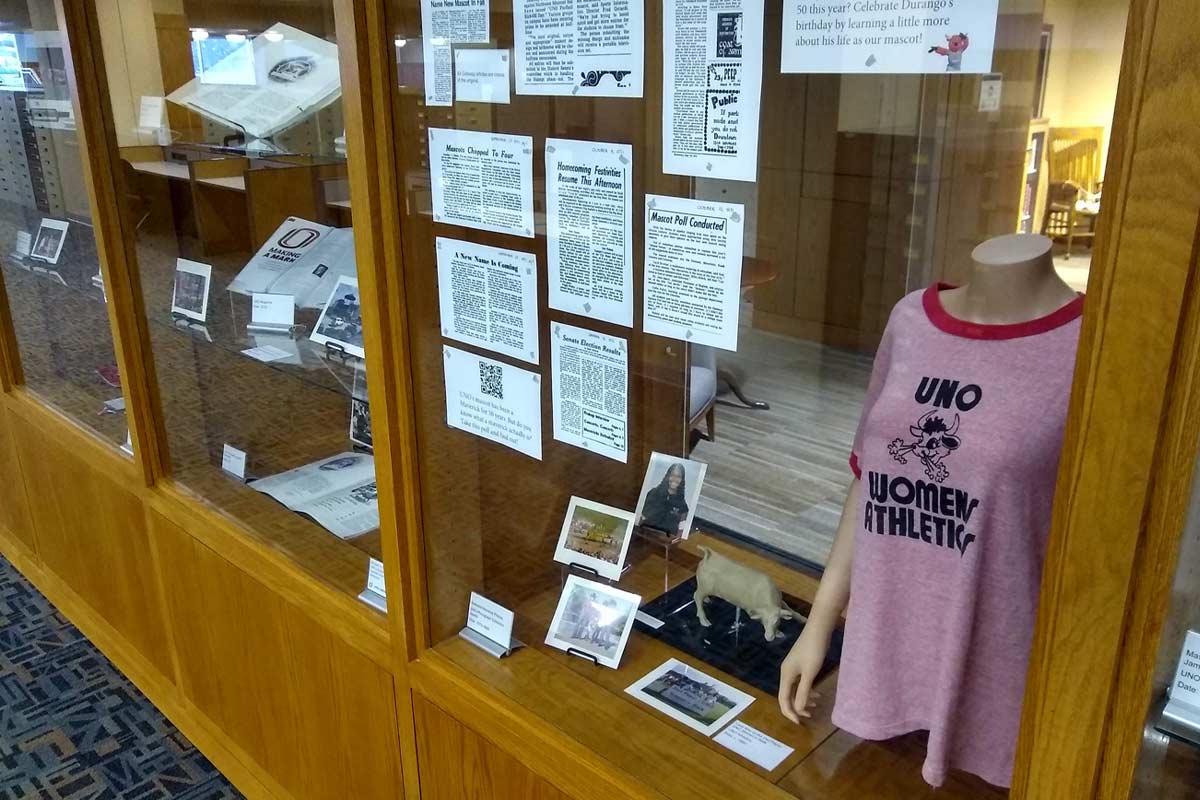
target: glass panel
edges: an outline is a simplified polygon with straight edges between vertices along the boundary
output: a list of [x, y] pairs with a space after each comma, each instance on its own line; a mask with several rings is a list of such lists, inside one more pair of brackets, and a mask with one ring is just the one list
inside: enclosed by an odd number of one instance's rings
[[1152, 680], [1152, 691], [1132, 797], [1159, 800], [1180, 800], [1194, 796], [1200, 776], [1200, 587], [1200, 494], [1194, 479], [1191, 506], [1182, 535], [1178, 562]]
[[129, 215], [136, 225], [137, 254], [174, 479], [337, 587], [357, 593], [364, 587], [367, 555], [379, 556], [378, 517], [345, 146], [338, 46], [331, 1], [300, 4], [195, 2], [164, 4], [138, 0], [99, 14], [114, 117], [121, 153]]
[[[738, 717], [796, 751], [759, 775], [798, 796], [917, 796], [944, 779], [950, 796], [999, 797], [1009, 777], [1075, 351], [1114, 106], [1128, 2], [956, 4], [839, 3], [767, 2], [762, 10], [749, 0], [668, 0], [662, 4], [493, 3], [486, 28], [477, 6], [397, 0], [392, 4], [405, 210], [401, 221], [412, 348], [431, 632], [439, 650], [619, 764], [639, 763], [647, 753], [604, 737], [577, 714], [576, 696], [660, 723], [702, 740], [730, 720], [694, 676], [646, 677], [672, 657], [727, 685], [726, 699], [756, 698]], [[479, 658], [459, 636], [474, 591], [516, 612], [515, 636], [530, 646], [499, 662]], [[808, 625], [793, 661], [825, 690], [813, 718], [799, 729], [778, 710], [781, 664]], [[755, 781], [726, 762], [728, 751], [710, 743], [713, 763], [688, 763], [719, 796], [720, 780]], [[631, 603], [651, 618], [634, 623]], [[987, 673], [987, 693], [971, 682]]]
[[0, 32], [0, 245], [4, 247], [3, 272], [26, 386], [46, 402], [116, 445], [126, 444], [128, 432], [84, 174], [84, 168], [65, 64], [66, 41], [60, 35], [53, 1], [33, 0], [6, 7]]

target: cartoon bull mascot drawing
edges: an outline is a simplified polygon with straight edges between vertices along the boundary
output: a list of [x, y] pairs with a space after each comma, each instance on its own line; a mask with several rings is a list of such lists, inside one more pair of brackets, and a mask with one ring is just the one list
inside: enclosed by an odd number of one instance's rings
[[949, 472], [943, 461], [960, 446], [961, 442], [957, 434], [960, 422], [959, 416], [955, 413], [952, 425], [948, 425], [936, 409], [923, 414], [915, 425], [910, 426], [910, 433], [915, 441], [906, 441], [900, 437], [895, 439], [889, 444], [888, 451], [899, 464], [907, 464], [907, 456], [913, 455], [922, 463], [926, 476], [939, 483], [948, 478]]

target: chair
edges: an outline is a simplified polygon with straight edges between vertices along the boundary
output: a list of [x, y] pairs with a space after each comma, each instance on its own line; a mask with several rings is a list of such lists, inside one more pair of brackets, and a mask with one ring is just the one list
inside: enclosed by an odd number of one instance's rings
[[703, 345], [693, 345], [691, 349], [690, 377], [689, 384], [688, 435], [689, 451], [695, 440], [691, 433], [697, 430], [701, 419], [705, 420], [705, 432], [700, 436], [709, 441], [715, 441], [715, 410], [717, 391], [717, 375], [716, 352], [714, 348]]
[[1075, 240], [1080, 239], [1088, 241], [1089, 245], [1094, 240], [1096, 219], [1099, 212], [1099, 202], [1093, 203], [1085, 199], [1081, 187], [1069, 181], [1051, 182], [1048, 187], [1045, 215], [1043, 222], [1043, 234], [1053, 240], [1065, 240], [1066, 246], [1064, 258], [1069, 260]]

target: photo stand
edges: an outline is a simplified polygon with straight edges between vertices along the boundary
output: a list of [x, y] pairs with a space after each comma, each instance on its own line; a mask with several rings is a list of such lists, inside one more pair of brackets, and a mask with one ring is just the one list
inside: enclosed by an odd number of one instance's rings
[[[777, 695], [780, 665], [806, 624], [801, 618], [780, 621], [776, 637], [770, 643], [765, 640], [762, 624], [734, 605], [718, 597], [711, 597], [704, 607], [712, 626], [703, 627], [698, 620], [694, 603], [697, 580], [693, 577], [640, 607], [643, 615], [663, 623], [656, 628], [641, 616], [635, 619], [635, 628], [771, 695]], [[840, 662], [843, 632], [839, 627], [832, 635], [828, 652], [817, 677], [821, 679]], [[785, 596], [784, 600], [790, 608], [804, 613], [809, 605], [794, 597]]]
[[593, 655], [569, 646], [565, 651], [568, 655], [572, 655], [592, 662], [597, 667], [601, 666], [597, 657]]
[[634, 535], [647, 542], [653, 547], [662, 549], [664, 561], [664, 579], [663, 589], [666, 593], [670, 588], [670, 567], [672, 550], [682, 542], [684, 537], [677, 533], [673, 535], [654, 528], [639, 525], [634, 527]]
[[[619, 582], [607, 577], [601, 576], [597, 570], [591, 567], [574, 562], [560, 565], [560, 588], [565, 587], [566, 581], [568, 576], [573, 573], [582, 574], [590, 579], [598, 582], [602, 581], [610, 585], [615, 585]], [[621, 579], [632, 569], [632, 564], [626, 563], [621, 571]]]
[[35, 265], [31, 268], [33, 273], [43, 275], [54, 279], [63, 286], [69, 286], [57, 269], [51, 269]]
[[211, 343], [212, 338], [205, 323], [199, 321], [188, 317], [178, 312], [171, 311], [172, 325], [177, 329], [186, 331], [193, 334], [198, 333], [202, 334], [207, 341]]
[[342, 345], [332, 342], [325, 342], [323, 346], [324, 348], [324, 359], [330, 362], [337, 362], [346, 365], [352, 363], [350, 359], [357, 359], [357, 357], [347, 351]]

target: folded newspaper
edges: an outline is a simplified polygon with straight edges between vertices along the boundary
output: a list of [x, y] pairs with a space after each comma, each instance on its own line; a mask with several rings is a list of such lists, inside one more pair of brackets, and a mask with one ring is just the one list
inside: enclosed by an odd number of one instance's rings
[[350, 539], [380, 527], [373, 456], [367, 454], [346, 452], [286, 472], [251, 482], [249, 486], [272, 497], [293, 511], [307, 515], [339, 538]]
[[299, 308], [319, 308], [324, 305], [341, 277], [356, 277], [353, 235], [352, 228], [333, 228], [296, 217], [288, 217], [274, 232], [229, 285], [227, 290], [243, 294], [265, 293], [292, 295]]
[[192, 41], [195, 77], [166, 98], [221, 124], [244, 131], [248, 139], [269, 137], [296, 124], [340, 97], [340, 77], [336, 44], [282, 23], [277, 23], [253, 38], [208, 37]]

